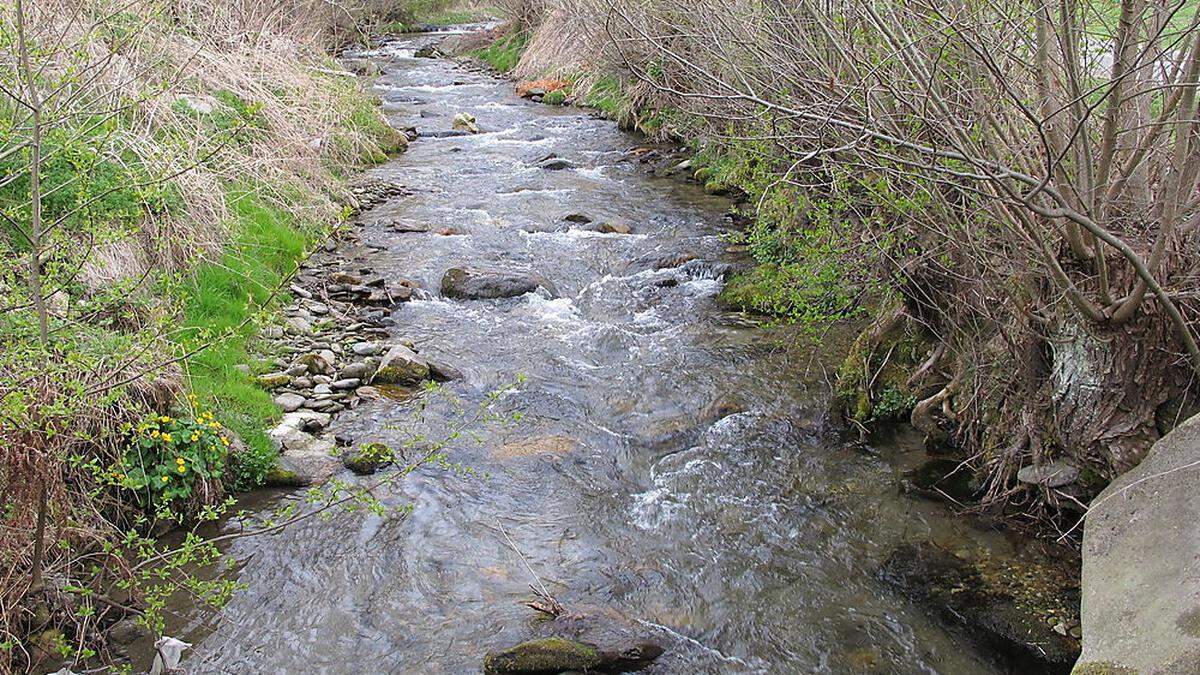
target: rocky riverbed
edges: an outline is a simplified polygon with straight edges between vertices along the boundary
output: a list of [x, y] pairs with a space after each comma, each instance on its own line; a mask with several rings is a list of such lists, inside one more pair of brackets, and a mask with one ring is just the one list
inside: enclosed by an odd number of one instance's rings
[[[357, 55], [395, 127], [410, 130], [410, 151], [371, 172], [362, 189], [366, 206], [340, 238], [303, 268], [279, 324], [264, 331], [262, 350], [272, 367], [259, 376], [286, 414], [272, 434], [283, 448], [274, 484], [296, 486], [387, 468], [354, 457], [372, 442], [390, 446], [457, 427], [464, 410], [489, 404], [518, 425], [477, 425], [452, 443], [446, 463], [422, 467], [376, 494], [386, 512], [312, 519], [265, 539], [239, 539], [230, 550], [247, 589], [218, 614], [182, 605], [172, 633], [196, 644], [186, 665], [198, 672], [479, 672], [510, 672], [526, 659], [558, 658], [550, 669], [637, 666], [652, 673], [815, 672], [999, 674], [1013, 668], [1012, 644], [996, 650], [982, 626], [1011, 607], [1057, 607], [1035, 599], [1046, 573], [985, 563], [1017, 559], [1021, 545], [1003, 533], [978, 529], [935, 504], [901, 493], [901, 473], [923, 452], [902, 439], [848, 440], [828, 414], [827, 370], [845, 348], [834, 335], [821, 343], [724, 308], [715, 297], [744, 255], [727, 237], [744, 224], [727, 197], [704, 190], [675, 149], [656, 147], [585, 111], [522, 100], [509, 83], [449, 60], [416, 56], [439, 38], [407, 35]], [[980, 596], [996, 611], [965, 623], [955, 588], [984, 577], [1013, 578]], [[1074, 617], [1042, 616], [1022, 626], [1032, 642], [1071, 646]], [[243, 507], [268, 513], [301, 498], [294, 490], [256, 494]], [[561, 603], [561, 611], [531, 611], [532, 585]], [[443, 381], [443, 394], [424, 392], [427, 381]]]

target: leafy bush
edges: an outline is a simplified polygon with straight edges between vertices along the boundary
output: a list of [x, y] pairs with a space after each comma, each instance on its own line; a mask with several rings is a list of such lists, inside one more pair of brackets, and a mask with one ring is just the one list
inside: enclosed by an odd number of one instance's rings
[[129, 449], [115, 470], [115, 477], [122, 486], [137, 493], [145, 507], [167, 507], [191, 499], [198, 481], [220, 481], [224, 474], [231, 441], [211, 411], [205, 411], [192, 418], [177, 418], [165, 415], [149, 418], [132, 429]]

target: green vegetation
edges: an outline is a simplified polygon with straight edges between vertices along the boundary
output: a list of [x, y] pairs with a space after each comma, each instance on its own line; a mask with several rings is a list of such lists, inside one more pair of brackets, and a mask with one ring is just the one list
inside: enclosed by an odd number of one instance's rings
[[445, 26], [478, 23], [494, 19], [502, 13], [497, 9], [489, 6], [476, 6], [460, 7], [445, 0], [407, 0], [399, 13], [399, 18], [383, 24], [377, 29], [384, 34], [397, 34], [423, 31], [426, 26]]
[[176, 418], [165, 415], [153, 416], [138, 424], [131, 434], [130, 446], [112, 475], [121, 486], [137, 494], [146, 508], [168, 508], [191, 498], [198, 482], [211, 481], [219, 484], [223, 475], [231, 442], [210, 411], [195, 412], [195, 418]]
[[512, 71], [520, 61], [521, 55], [528, 43], [529, 37], [527, 33], [513, 33], [496, 40], [484, 48], [470, 52], [471, 55], [482, 60], [498, 72], [505, 73]]
[[235, 460], [235, 487], [244, 488], [260, 484], [277, 455], [265, 431], [269, 423], [278, 417], [278, 410], [269, 394], [256, 385], [249, 376], [235, 367], [251, 361], [246, 347], [258, 328], [255, 319], [262, 319], [262, 310], [275, 300], [284, 279], [293, 272], [313, 237], [292, 214], [266, 200], [264, 187], [231, 189], [228, 199], [235, 220], [230, 224], [235, 235], [218, 261], [201, 265], [189, 274], [178, 290], [183, 300], [183, 328], [178, 341], [186, 352], [209, 345], [186, 361], [190, 387], [203, 404], [217, 410], [227, 425], [246, 443], [246, 451]]

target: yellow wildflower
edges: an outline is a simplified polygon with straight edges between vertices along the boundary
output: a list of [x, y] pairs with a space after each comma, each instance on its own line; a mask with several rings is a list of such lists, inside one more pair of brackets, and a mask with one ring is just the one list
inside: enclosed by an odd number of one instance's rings
[[172, 421], [172, 420], [173, 419], [168, 416], [160, 416], [157, 420], [161, 423], [168, 423]]
[[172, 442], [173, 439], [171, 434], [169, 433], [163, 433], [161, 436], [162, 440], [168, 443]]
[[182, 474], [186, 472], [186, 467], [182, 465], [181, 464], [178, 468], [178, 472]]
[[167, 476], [165, 475], [164, 474], [161, 478], [162, 483], [163, 482], [167, 482], [169, 480]]
[[176, 463], [181, 465], [185, 463], [185, 461], [183, 457], [177, 457], [175, 461], [176, 461]]
[[190, 439], [193, 443], [199, 439], [199, 434], [195, 432], [193, 432], [190, 437]]
[[226, 437], [222, 436], [220, 439], [223, 445], [228, 446], [230, 445], [230, 440]]
[[160, 436], [160, 432], [156, 429], [157, 430], [153, 430], [150, 434], [152, 438], [157, 438]]

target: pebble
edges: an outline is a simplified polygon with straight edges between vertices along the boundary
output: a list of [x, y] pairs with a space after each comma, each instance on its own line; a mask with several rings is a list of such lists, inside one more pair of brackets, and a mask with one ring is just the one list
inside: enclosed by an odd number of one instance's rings
[[338, 390], [347, 390], [356, 388], [361, 382], [361, 380], [357, 378], [346, 378], [348, 379], [343, 379], [332, 382], [329, 386], [333, 389]]

